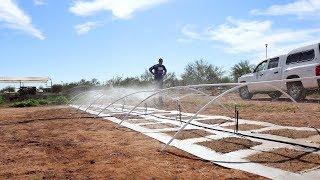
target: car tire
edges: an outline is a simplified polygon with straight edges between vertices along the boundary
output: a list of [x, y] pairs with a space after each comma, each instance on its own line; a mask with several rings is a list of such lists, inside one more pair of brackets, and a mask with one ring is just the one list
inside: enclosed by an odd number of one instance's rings
[[243, 86], [245, 87], [241, 87], [239, 90], [239, 93], [240, 97], [244, 100], [248, 100], [252, 99], [253, 95], [253, 94], [249, 92], [251, 91], [249, 91], [247, 86]]
[[301, 82], [292, 82], [287, 84], [288, 93], [294, 100], [299, 101], [305, 99], [306, 95], [306, 91], [303, 86]]
[[268, 94], [272, 100], [277, 100], [281, 97], [282, 93], [278, 91], [269, 93]]

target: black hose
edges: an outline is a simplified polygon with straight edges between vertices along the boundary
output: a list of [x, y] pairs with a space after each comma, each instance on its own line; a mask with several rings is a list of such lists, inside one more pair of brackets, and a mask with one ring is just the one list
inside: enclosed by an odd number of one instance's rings
[[[194, 126], [203, 128], [205, 129], [217, 131], [231, 134], [235, 134], [246, 137], [254, 138], [262, 140], [270, 141], [274, 142], [287, 144], [295, 146], [299, 146], [305, 148], [309, 148], [315, 150], [320, 150], [320, 147], [309, 146], [307, 145], [291, 142], [287, 142], [287, 141], [273, 139], [261, 137], [256, 136], [252, 135], [245, 134], [238, 132], [235, 133], [232, 131], [225, 130], [219, 129], [214, 128], [210, 127], [203, 126], [196, 124], [190, 122], [189, 124]], [[169, 118], [160, 117], [155, 115], [150, 114], [151, 116], [162, 119], [166, 119], [175, 120], [171, 118]], [[186, 121], [182, 120], [182, 122], [187, 123]], [[138, 112], [137, 114], [139, 114]]]

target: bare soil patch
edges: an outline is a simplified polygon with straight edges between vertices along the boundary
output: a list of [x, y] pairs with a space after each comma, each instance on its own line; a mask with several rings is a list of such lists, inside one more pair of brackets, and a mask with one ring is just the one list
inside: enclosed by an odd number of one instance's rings
[[[186, 139], [197, 138], [204, 137], [210, 135], [214, 135], [214, 133], [211, 133], [204, 130], [195, 129], [193, 130], [184, 130], [181, 132], [180, 133], [176, 138], [177, 139], [183, 140]], [[177, 132], [178, 131], [169, 131], [171, 132], [167, 132], [165, 133], [171, 136], [174, 136]]]
[[157, 123], [155, 124], [149, 124], [143, 125], [141, 126], [149, 129], [158, 129], [171, 128], [175, 128], [180, 127], [173, 124], [167, 123]]
[[124, 128], [118, 129], [116, 124], [99, 118], [82, 118], [90, 115], [80, 113], [71, 108], [59, 106], [54, 107], [18, 108], [12, 108], [0, 109], [0, 179], [191, 179], [229, 179], [233, 178], [244, 179], [265, 179], [265, 178], [241, 171], [222, 167], [202, 160], [189, 154], [174, 148], [169, 148], [164, 154], [157, 150], [163, 146], [163, 144], [140, 133]]
[[252, 141], [248, 139], [233, 137], [227, 137], [229, 138], [225, 138], [217, 140], [207, 141], [198, 143], [198, 144], [209, 148], [217, 152], [224, 153], [222, 154], [227, 153], [244, 149], [249, 149], [254, 146], [260, 145], [262, 143], [258, 142]]
[[282, 169], [283, 170], [294, 172], [298, 172], [303, 171], [310, 169], [315, 168], [320, 166], [320, 155], [313, 153], [284, 148], [280, 148], [272, 151], [264, 152], [259, 154], [255, 154], [251, 156], [250, 155], [247, 159], [253, 162], [261, 163], [267, 166], [278, 168]]
[[[238, 129], [238, 130], [243, 131], [247, 131], [259, 129], [266, 127], [264, 126], [253, 124], [239, 124]], [[224, 126], [224, 128], [231, 129], [235, 129], [236, 126], [234, 125], [230, 126]]]
[[264, 134], [269, 134], [281, 136], [295, 139], [306, 138], [310, 137], [311, 136], [317, 135], [319, 134], [315, 131], [303, 131], [299, 130], [285, 129], [281, 129], [277, 130], [271, 130], [260, 132]]
[[206, 124], [211, 125], [221, 124], [229, 122], [233, 122], [233, 121], [222, 119], [210, 119], [206, 120], [197, 120], [198, 122]]

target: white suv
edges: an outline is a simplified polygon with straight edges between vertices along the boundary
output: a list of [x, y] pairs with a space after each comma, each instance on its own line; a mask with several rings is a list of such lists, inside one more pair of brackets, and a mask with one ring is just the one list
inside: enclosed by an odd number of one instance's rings
[[[253, 73], [244, 75], [239, 78], [237, 82], [244, 83], [249, 83], [248, 85], [240, 89], [239, 92], [242, 99], [252, 99], [253, 94], [260, 93], [264, 93], [269, 94], [270, 98], [276, 99], [280, 97], [282, 93], [275, 90], [274, 86], [286, 92], [290, 95], [296, 100], [301, 100], [305, 98], [308, 93], [315, 92], [314, 90], [320, 90], [320, 48], [320, 44], [316, 44], [298, 48], [293, 50], [286, 55], [282, 55], [265, 60], [258, 64]], [[266, 85], [266, 83], [257, 83], [263, 81], [275, 81], [273, 82], [267, 82], [271, 85]], [[280, 81], [282, 80], [291, 79], [295, 79], [298, 78], [297, 81]], [[257, 82], [255, 83], [250, 83], [251, 82]], [[319, 76], [318, 78], [314, 76]]]

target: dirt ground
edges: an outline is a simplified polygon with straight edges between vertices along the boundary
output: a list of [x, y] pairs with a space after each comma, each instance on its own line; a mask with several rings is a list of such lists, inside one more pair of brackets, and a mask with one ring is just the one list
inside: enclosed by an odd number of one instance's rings
[[262, 132], [262, 133], [276, 135], [290, 138], [297, 139], [303, 138], [307, 138], [311, 136], [318, 135], [318, 132], [312, 131], [302, 131], [287, 129], [280, 129], [278, 130], [271, 130]]
[[249, 149], [254, 146], [262, 144], [259, 142], [252, 141], [248, 139], [239, 138], [235, 137], [227, 137], [229, 138], [225, 138], [217, 140], [206, 141], [198, 143], [199, 144], [214, 150], [214, 151], [222, 153], [227, 153], [243, 149]]
[[[187, 130], [180, 132], [180, 133], [176, 138], [176, 139], [180, 139], [180, 140], [196, 138], [204, 137], [210, 135], [215, 135], [214, 133], [210, 133], [206, 131], [197, 129], [198, 130]], [[174, 136], [177, 132], [178, 131], [170, 131], [168, 132], [165, 133], [171, 136]]]
[[114, 123], [93, 118], [87, 114], [77, 112], [70, 108], [59, 106], [57, 107], [48, 107], [26, 108], [21, 109], [9, 108], [0, 109], [0, 149], [1, 153], [0, 160], [0, 179], [12, 178], [25, 179], [38, 179], [42, 178], [49, 179], [148, 179], [264, 179], [262, 177], [241, 171], [225, 168], [199, 159], [175, 148], [170, 148], [165, 154], [157, 151], [164, 145], [157, 141], [137, 132], [124, 128], [118, 129]]

